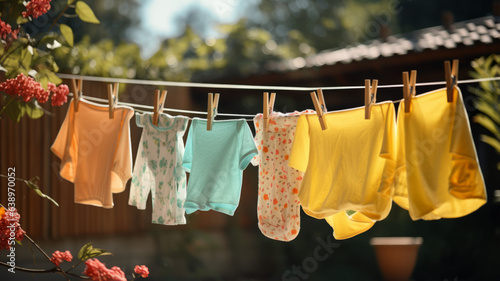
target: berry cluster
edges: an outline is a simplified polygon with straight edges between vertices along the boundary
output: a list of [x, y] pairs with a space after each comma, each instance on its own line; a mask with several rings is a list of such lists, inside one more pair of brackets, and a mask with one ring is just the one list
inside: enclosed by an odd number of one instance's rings
[[57, 250], [53, 253], [51, 259], [49, 260], [57, 266], [64, 260], [70, 263], [73, 258], [72, 254], [69, 251], [61, 252]]
[[138, 266], [140, 265], [136, 265], [134, 269], [134, 272], [138, 274], [143, 278], [144, 278], [148, 277], [149, 273], [149, 268], [144, 265]]
[[0, 207], [0, 250], [6, 249], [10, 249], [10, 245], [12, 245], [12, 238], [16, 238], [14, 239], [21, 242], [24, 237], [25, 231], [21, 227], [19, 223], [20, 216], [15, 208], [12, 208], [6, 211], [4, 207]]
[[3, 38], [1, 39], [6, 40], [9, 35], [11, 35], [12, 39], [17, 40], [19, 31], [19, 28], [14, 30], [12, 30], [12, 28], [10, 24], [6, 23], [0, 19], [0, 38]]
[[110, 269], [106, 268], [106, 266], [97, 259], [88, 259], [85, 263], [86, 267], [83, 273], [88, 276], [95, 281], [103, 280], [118, 281], [126, 281], [125, 275], [123, 271], [119, 267], [115, 266]]
[[15, 96], [19, 96], [23, 98], [24, 102], [28, 102], [34, 99], [38, 100], [42, 104], [48, 101], [51, 92], [53, 92], [51, 105], [55, 106], [60, 106], [67, 102], [67, 96], [69, 93], [69, 89], [67, 85], [62, 84], [57, 87], [52, 83], [48, 82], [48, 90], [44, 89], [39, 82], [36, 82], [33, 78], [25, 76], [22, 72], [16, 78], [10, 79], [0, 84], [0, 90], [10, 95]]
[[50, 10], [51, 6], [50, 4], [51, 0], [31, 0], [26, 6], [26, 11], [22, 12], [23, 17], [28, 17], [30, 16], [36, 19], [37, 18], [42, 15], [46, 13]]

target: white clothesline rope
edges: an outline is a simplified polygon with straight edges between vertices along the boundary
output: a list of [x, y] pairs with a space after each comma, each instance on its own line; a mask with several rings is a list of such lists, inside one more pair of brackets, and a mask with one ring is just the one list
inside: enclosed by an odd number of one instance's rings
[[[153, 108], [155, 107], [151, 106], [132, 103], [129, 103], [118, 101], [118, 104], [121, 105], [133, 107], [135, 109], [139, 108], [140, 109], [135, 111], [144, 112], [149, 112], [155, 109]], [[200, 115], [205, 115], [208, 113], [205, 111], [199, 111], [185, 110], [168, 108], [164, 108], [163, 111], [179, 113], [191, 114]], [[252, 119], [256, 115], [242, 114], [220, 113], [217, 113], [217, 116], [240, 117], [251, 117]], [[84, 95], [83, 99], [91, 101], [101, 102], [104, 103], [108, 103], [107, 99], [98, 98]]]
[[[299, 87], [283, 86], [261, 85], [227, 84], [207, 83], [185, 82], [164, 81], [131, 79], [121, 78], [102, 77], [92, 76], [87, 76], [67, 74], [57, 74], [57, 76], [63, 79], [82, 79], [88, 81], [111, 83], [120, 83], [141, 85], [164, 86], [180, 87], [199, 88], [235, 89], [258, 90], [268, 90], [297, 91], [314, 91], [320, 88], [324, 91], [327, 90], [340, 90], [363, 89], [366, 87], [362, 86], [341, 86], [319, 87]], [[500, 80], [500, 77], [490, 77], [488, 78], [461, 80], [459, 80], [458, 84], [478, 83], [479, 82]], [[426, 86], [445, 85], [447, 81], [438, 81], [436, 82], [432, 82], [416, 83], [416, 86]], [[404, 86], [401, 84], [393, 84], [389, 85], [378, 85], [377, 88], [398, 88]]]
[[[267, 86], [263, 85], [249, 85], [227, 84], [205, 83], [183, 82], [163, 81], [143, 80], [90, 76], [75, 75], [69, 74], [57, 74], [57, 76], [63, 79], [82, 79], [88, 81], [111, 83], [121, 83], [141, 85], [171, 86], [176, 87], [208, 88], [229, 89], [264, 90], [314, 91], [320, 88], [324, 91], [327, 90], [341, 90], [364, 89], [364, 86], [343, 86], [321, 87], [314, 88], [310, 87]], [[132, 107], [140, 112], [149, 112], [153, 110], [153, 106], [130, 103], [118, 101], [118, 104]], [[167, 112], [201, 115], [207, 115], [207, 111], [197, 111], [167, 108], [162, 109]], [[500, 80], [500, 77], [489, 77], [486, 78], [462, 80], [458, 80], [458, 84], [465, 84]], [[256, 115], [225, 113], [217, 113], [218, 116], [252, 118]], [[417, 83], [415, 86], [431, 86], [446, 85], [446, 81], [431, 82]], [[107, 103], [107, 99], [98, 98], [84, 95], [83, 98], [92, 101]], [[403, 84], [394, 84], [390, 85], [378, 85], [377, 88], [394, 88], [403, 87]], [[245, 119], [248, 121], [252, 121], [252, 119]]]

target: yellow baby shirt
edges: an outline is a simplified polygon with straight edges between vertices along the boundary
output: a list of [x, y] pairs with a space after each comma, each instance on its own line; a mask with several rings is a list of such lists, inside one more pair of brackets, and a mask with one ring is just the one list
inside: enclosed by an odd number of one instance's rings
[[411, 111], [405, 114], [404, 103], [400, 103], [398, 113], [398, 155], [395, 182], [394, 201], [402, 207], [408, 210], [412, 219], [433, 220], [443, 218], [454, 218], [464, 216], [476, 210], [486, 202], [486, 195], [484, 183], [481, 171], [479, 167], [467, 116], [459, 88], [455, 86], [453, 102], [448, 103], [446, 89], [441, 89], [411, 98]]
[[118, 193], [124, 191], [127, 181], [132, 177], [132, 159], [130, 141], [129, 121], [134, 113], [132, 108], [120, 106], [115, 107], [114, 118], [109, 119], [108, 107], [80, 100], [78, 113], [74, 111], [73, 100], [70, 104], [65, 118], [51, 149], [61, 160], [60, 176], [75, 184], [75, 202], [78, 203], [109, 208], [113, 207], [112, 193]]
[[388, 214], [391, 208], [392, 188], [396, 157], [396, 129], [394, 105], [390, 102], [386, 102], [372, 105], [371, 119], [365, 120], [364, 107], [327, 113], [324, 115], [328, 128], [322, 131], [317, 115], [301, 115], [298, 121], [290, 157], [289, 165], [305, 173], [298, 195], [303, 209], [306, 214], [319, 219], [325, 218], [334, 230], [334, 238], [339, 239], [346, 239], [368, 230], [377, 221], [384, 219]]

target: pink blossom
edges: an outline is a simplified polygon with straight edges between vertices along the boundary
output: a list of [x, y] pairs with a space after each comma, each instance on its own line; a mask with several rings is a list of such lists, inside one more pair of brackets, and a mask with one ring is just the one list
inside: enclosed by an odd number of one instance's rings
[[[10, 247], [9, 241], [10, 242], [9, 238], [11, 237], [12, 229], [15, 234], [15, 240], [22, 241], [24, 237], [25, 231], [21, 227], [19, 223], [20, 216], [15, 208], [11, 208], [8, 210], [0, 206], [0, 250], [5, 249], [9, 249]], [[7, 228], [13, 226], [15, 228]]]
[[50, 261], [54, 263], [57, 266], [64, 260], [70, 263], [73, 257], [69, 251], [61, 252], [57, 250], [53, 253], [51, 258]]
[[84, 262], [86, 266], [83, 273], [91, 278], [92, 280], [97, 281], [105, 280], [108, 281], [126, 281], [125, 274], [120, 268], [115, 266], [110, 269], [106, 268], [106, 266], [97, 259], [90, 259]]
[[31, 16], [36, 19], [37, 18], [48, 12], [50, 10], [51, 6], [50, 4], [51, 0], [31, 0], [26, 6], [26, 11], [22, 12], [23, 17], [26, 17]]
[[149, 273], [149, 268], [144, 265], [138, 266], [140, 265], [136, 265], [134, 269], [134, 272], [138, 274], [143, 278], [144, 278], [148, 277]]
[[[67, 85], [63, 84], [62, 84], [57, 87], [57, 88], [54, 86], [54, 89], [50, 90], [54, 93], [53, 94], [51, 98], [51, 105], [54, 106], [60, 106], [67, 102], [67, 97], [69, 93], [69, 89]], [[50, 83], [51, 84], [53, 85], [54, 84]]]
[[15, 40], [17, 40], [19, 32], [20, 32], [20, 28], [13, 30], [11, 34], [12, 38]]
[[62, 84], [57, 87], [52, 83], [48, 82], [48, 90], [44, 89], [39, 82], [36, 82], [33, 78], [25, 76], [22, 72], [16, 78], [10, 79], [4, 82], [0, 83], [0, 91], [2, 91], [9, 95], [22, 97], [24, 102], [28, 102], [35, 98], [38, 102], [43, 103], [47, 102], [52, 91], [53, 92], [52, 101], [52, 106], [60, 106], [67, 102], [67, 96], [69, 92], [67, 85]]
[[0, 19], [0, 37], [5, 40], [7, 39], [8, 35], [11, 35], [14, 40], [16, 40], [19, 32], [19, 29], [13, 30], [10, 24], [6, 23]]

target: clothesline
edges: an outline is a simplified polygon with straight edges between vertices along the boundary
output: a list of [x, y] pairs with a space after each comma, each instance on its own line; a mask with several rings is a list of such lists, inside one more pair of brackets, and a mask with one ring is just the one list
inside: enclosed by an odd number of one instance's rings
[[[149, 112], [153, 110], [155, 108], [152, 106], [138, 104], [122, 102], [118, 101], [118, 104], [132, 107], [137, 110], [135, 111], [144, 112]], [[199, 111], [185, 110], [168, 108], [164, 108], [163, 111], [180, 113], [191, 114], [201, 115], [205, 115], [208, 113], [205, 111]], [[220, 113], [217, 113], [217, 116], [238, 117], [251, 117], [252, 119], [256, 115], [242, 114]], [[87, 100], [105, 103], [109, 102], [108, 101], [107, 99], [98, 98], [84, 95], [83, 98]], [[246, 121], [252, 121], [254, 120], [250, 119]], [[141, 110], [141, 109], [145, 109], [146, 110]], [[139, 110], [136, 109], [139, 108]]]
[[[130, 79], [78, 75], [66, 74], [56, 74], [63, 79], [82, 79], [88, 81], [111, 83], [121, 83], [141, 85], [171, 86], [176, 87], [214, 88], [223, 89], [277, 90], [304, 91], [314, 91], [319, 88], [305, 87], [299, 87], [255, 85], [222, 84], [212, 83], [180, 82]], [[140, 112], [149, 112], [153, 110], [153, 106], [122, 102], [118, 100], [118, 104], [132, 107]], [[201, 115], [206, 115], [207, 111], [198, 111], [167, 108], [162, 109], [167, 112]], [[458, 84], [465, 84], [500, 80], [500, 77], [489, 77], [487, 78], [462, 80], [458, 80]], [[331, 87], [321, 87], [322, 91], [329, 90], [341, 90], [364, 89], [364, 86], [333, 86]], [[256, 115], [245, 114], [223, 113], [217, 113], [218, 116], [252, 118]], [[446, 81], [437, 81], [435, 82], [430, 82], [416, 83], [415, 86], [431, 86], [446, 85]], [[85, 99], [98, 102], [107, 103], [109, 100], [88, 96], [84, 96]], [[390, 85], [378, 85], [377, 88], [394, 88], [403, 87], [403, 84], [394, 84]], [[252, 121], [252, 119], [245, 119], [248, 121]], [[400, 100], [393, 102], [400, 102]]]
[[[343, 90], [364, 89], [366, 86], [341, 86], [319, 87], [298, 87], [284, 86], [262, 85], [226, 84], [212, 83], [180, 82], [168, 81], [148, 80], [117, 78], [106, 77], [88, 76], [65, 74], [57, 74], [57, 76], [63, 79], [82, 79], [88, 81], [111, 83], [120, 83], [142, 85], [167, 86], [178, 87], [203, 88], [232, 89], [263, 90], [301, 91], [314, 91], [320, 88], [324, 91], [327, 90]], [[462, 80], [456, 81], [460, 84], [479, 83], [477, 82], [500, 80], [500, 77], [490, 77], [486, 78]], [[415, 86], [429, 86], [446, 85], [446, 81], [437, 81], [435, 82], [430, 82], [416, 83]], [[388, 85], [378, 85], [377, 88], [396, 88], [403, 87], [403, 84], [392, 84]]]

